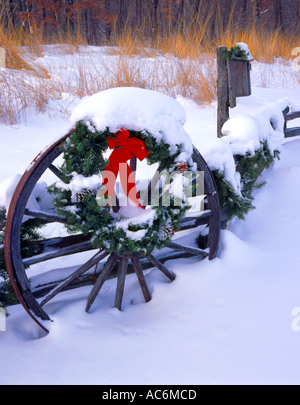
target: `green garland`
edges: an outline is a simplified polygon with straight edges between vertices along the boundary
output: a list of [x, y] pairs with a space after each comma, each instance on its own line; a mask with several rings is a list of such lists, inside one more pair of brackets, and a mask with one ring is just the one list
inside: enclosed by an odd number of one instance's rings
[[247, 213], [256, 208], [253, 204], [254, 196], [254, 191], [264, 186], [266, 182], [258, 182], [258, 178], [265, 169], [269, 168], [275, 159], [279, 159], [279, 151], [275, 150], [273, 154], [269, 148], [266, 141], [261, 143], [261, 147], [252, 155], [248, 152], [244, 155], [236, 155], [235, 157], [236, 167], [241, 176], [241, 193], [239, 194], [234, 188], [230, 182], [225, 179], [224, 174], [219, 171], [213, 171], [214, 176], [219, 194], [221, 209], [225, 212], [228, 219], [231, 219], [236, 216], [240, 219], [244, 220]]
[[[151, 252], [156, 248], [161, 249], [170, 241], [173, 231], [179, 230], [180, 219], [189, 207], [185, 201], [181, 200], [181, 205], [175, 204], [175, 198], [171, 194], [170, 206], [161, 206], [151, 207], [155, 214], [151, 221], [145, 222], [138, 225], [127, 221], [129, 225], [121, 228], [120, 224], [124, 218], [114, 218], [111, 214], [109, 205], [99, 207], [93, 191], [82, 193], [80, 200], [74, 201], [71, 190], [67, 187], [58, 182], [48, 188], [49, 192], [54, 195], [53, 201], [58, 213], [67, 218], [66, 228], [70, 232], [81, 232], [86, 235], [91, 233], [91, 240], [95, 248], [103, 248], [110, 252], [114, 252], [126, 254], [139, 254], [144, 255]], [[110, 133], [108, 129], [102, 132], [97, 131], [95, 127], [78, 121], [74, 132], [63, 145], [64, 162], [60, 168], [66, 183], [70, 183], [74, 175], [92, 176], [104, 170], [109, 162], [102, 156], [108, 148], [107, 138], [113, 138], [115, 134]], [[174, 160], [182, 150], [179, 144], [176, 153], [171, 154], [169, 150], [170, 146], [163, 141], [159, 141], [148, 133], [144, 132], [129, 131], [131, 137], [139, 138], [144, 142], [149, 155], [146, 159], [148, 164], [158, 163], [161, 169], [172, 173], [177, 170]], [[160, 233], [162, 226], [169, 226], [170, 232], [169, 237], [162, 239]], [[134, 237], [139, 230], [142, 237]]]

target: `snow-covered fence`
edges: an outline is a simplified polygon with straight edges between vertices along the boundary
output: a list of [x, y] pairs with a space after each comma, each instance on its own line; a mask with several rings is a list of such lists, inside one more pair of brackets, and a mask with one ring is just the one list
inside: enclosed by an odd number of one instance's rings
[[285, 137], [287, 137], [300, 136], [300, 127], [296, 127], [288, 128], [287, 126], [287, 122], [298, 118], [299, 120], [300, 116], [300, 105], [298, 108], [297, 106], [297, 111], [294, 110], [290, 111], [290, 108], [285, 109], [283, 112], [284, 117], [285, 121], [284, 126], [284, 133]]
[[281, 150], [282, 142], [287, 135], [284, 130], [285, 119], [283, 111], [294, 111], [299, 108], [293, 105], [288, 98], [282, 98], [276, 102], [270, 103], [260, 107], [259, 111], [256, 112], [246, 111], [240, 114], [236, 114], [225, 122], [222, 128], [222, 137], [217, 138], [201, 149], [202, 153], [209, 167], [213, 172], [216, 178], [221, 202], [222, 217], [226, 218], [223, 225], [227, 225], [227, 219], [236, 216], [241, 219], [254, 207], [252, 203], [254, 195], [253, 192], [256, 188], [260, 184], [258, 180], [263, 170], [269, 167], [272, 162], [278, 157]]
[[[224, 125], [230, 118], [228, 109], [236, 107], [236, 97], [251, 96], [251, 87], [250, 72], [251, 68], [250, 61], [254, 61], [246, 43], [236, 43], [235, 46], [228, 50], [226, 46], [219, 46], [217, 49], [217, 69], [218, 73], [217, 88], [218, 102], [217, 125], [217, 135], [220, 139], [223, 135], [227, 135], [226, 130], [224, 131]], [[284, 125], [283, 129], [284, 137], [300, 136], [300, 126], [288, 128], [288, 122], [300, 118], [300, 105], [292, 109], [287, 106], [282, 112], [284, 119]], [[269, 123], [273, 127], [274, 122], [270, 119]]]

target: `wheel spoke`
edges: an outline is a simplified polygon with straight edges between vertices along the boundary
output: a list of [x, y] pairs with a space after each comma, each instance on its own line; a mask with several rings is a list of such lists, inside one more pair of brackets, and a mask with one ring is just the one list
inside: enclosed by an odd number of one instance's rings
[[41, 303], [41, 306], [45, 305], [48, 302], [53, 298], [60, 292], [69, 284], [88, 270], [96, 264], [101, 260], [105, 258], [108, 254], [108, 253], [104, 251], [99, 251], [101, 252], [97, 252], [94, 256], [81, 266], [65, 280], [52, 290], [49, 294], [45, 296]]
[[174, 281], [176, 277], [174, 273], [170, 271], [158, 260], [151, 254], [150, 253], [147, 257], [148, 260], [164, 274], [168, 278], [172, 281]]
[[183, 217], [180, 221], [180, 230], [187, 230], [196, 228], [201, 225], [208, 225], [211, 217], [213, 213], [209, 210], [203, 211], [203, 215], [196, 217]]
[[86, 312], [88, 312], [93, 303], [101, 289], [105, 281], [106, 280], [113, 269], [114, 266], [118, 260], [118, 256], [116, 254], [112, 253], [109, 257], [102, 270], [94, 286], [87, 299]]
[[41, 219], [48, 223], [56, 222], [61, 223], [65, 223], [67, 222], [67, 218], [59, 216], [59, 215], [43, 211], [37, 211], [31, 210], [26, 208], [24, 214], [32, 217]]
[[114, 192], [113, 202], [114, 200], [115, 202], [117, 204], [112, 206], [112, 210], [114, 213], [118, 213], [120, 208], [120, 204], [119, 199], [115, 191]]
[[[95, 284], [95, 282], [90, 275], [82, 275], [78, 277], [77, 281], [71, 282], [63, 289], [64, 291], [73, 289], [85, 286], [90, 286]], [[62, 281], [56, 281], [50, 284], [49, 283], [40, 285], [36, 287], [33, 293], [35, 298], [41, 298], [43, 297], [57, 286]], [[169, 255], [161, 257], [159, 260], [161, 263], [165, 263], [167, 261], [171, 260], [175, 260], [185, 258], [189, 258], [194, 255], [190, 253], [184, 252], [176, 253], [173, 251]], [[128, 266], [126, 274], [127, 275], [135, 273], [135, 271], [132, 264], [128, 262]], [[143, 263], [143, 269], [146, 270], [153, 268], [153, 265], [150, 261]], [[107, 279], [112, 279], [116, 277], [115, 273], [111, 272]], [[79, 282], [79, 277], [81, 278]]]
[[140, 261], [136, 258], [135, 257], [131, 257], [131, 260], [138, 279], [140, 285], [144, 296], [145, 301], [148, 302], [151, 300], [151, 295], [148, 289], [144, 276]]
[[198, 216], [195, 212], [195, 216], [187, 216], [183, 217], [180, 221], [181, 224], [192, 221], [195, 221], [201, 219], [210, 217], [212, 215], [212, 211], [210, 210], [206, 210], [204, 211], [199, 211], [199, 215]]
[[130, 163], [129, 163], [131, 171], [132, 171], [135, 176], [135, 174], [137, 166], [137, 159], [136, 157], [132, 157], [134, 158], [130, 159]]
[[203, 225], [207, 225], [209, 224], [209, 220], [208, 222], [207, 218], [203, 218], [203, 219], [198, 220], [195, 222], [188, 222], [184, 224], [181, 225], [179, 230], [182, 231], [188, 230], [190, 229], [194, 229], [198, 227], [199, 226]]
[[178, 244], [173, 242], [169, 242], [166, 246], [175, 250], [183, 251], [197, 255], [208, 256], [208, 252], [207, 252], [204, 250], [197, 248], [187, 246]]
[[65, 175], [61, 172], [61, 170], [56, 167], [56, 166], [51, 163], [49, 166], [49, 168], [53, 174], [55, 174], [62, 182], [66, 183]]
[[51, 251], [35, 255], [31, 257], [23, 259], [22, 261], [24, 266], [27, 267], [34, 264], [46, 261], [52, 259], [73, 254], [91, 250], [95, 249], [94, 248], [91, 242], [89, 240], [87, 241], [83, 241], [73, 245], [64, 247], [62, 248], [58, 248], [51, 250]]
[[126, 258], [122, 258], [119, 263], [118, 276], [117, 286], [114, 306], [120, 310], [121, 310], [121, 308], [123, 296], [125, 281], [128, 265], [128, 259]]
[[157, 170], [154, 174], [151, 180], [148, 185], [147, 189], [143, 192], [140, 198], [141, 203], [143, 206], [150, 205], [151, 205], [152, 191], [154, 191], [155, 188], [161, 177], [160, 173], [161, 169], [160, 165]]
[[65, 236], [63, 237], [56, 237], [42, 240], [35, 243], [32, 247], [34, 255], [27, 258], [23, 258], [22, 262], [25, 267], [27, 267], [33, 264], [45, 261], [51, 259], [71, 254], [77, 253], [94, 249], [90, 240], [91, 235], [76, 234], [78, 235]]

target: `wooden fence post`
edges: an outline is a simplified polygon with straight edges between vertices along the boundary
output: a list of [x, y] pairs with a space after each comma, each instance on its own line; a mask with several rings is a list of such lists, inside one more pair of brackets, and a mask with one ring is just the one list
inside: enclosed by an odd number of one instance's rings
[[218, 108], [217, 113], [217, 136], [222, 138], [222, 134], [221, 130], [223, 125], [229, 118], [229, 87], [228, 80], [227, 61], [223, 59], [223, 52], [227, 50], [227, 47], [223, 46], [219, 46], [217, 49], [217, 71], [218, 75], [217, 84]]

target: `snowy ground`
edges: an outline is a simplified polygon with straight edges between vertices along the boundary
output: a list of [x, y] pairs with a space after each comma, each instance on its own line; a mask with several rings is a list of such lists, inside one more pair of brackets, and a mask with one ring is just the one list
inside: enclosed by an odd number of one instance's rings
[[[250, 213], [245, 221], [236, 221], [226, 230], [222, 231], [219, 255], [214, 261], [191, 259], [169, 261], [168, 266], [178, 277], [170, 284], [157, 269], [150, 272], [145, 276], [152, 292], [152, 301], [145, 303], [134, 275], [127, 276], [123, 312], [113, 309], [115, 280], [106, 282], [90, 313], [83, 311], [90, 286], [60, 294], [44, 308], [54, 321], [49, 325], [50, 333], [46, 336], [31, 320], [20, 305], [10, 307], [5, 332], [0, 332], [1, 363], [0, 384], [176, 384], [299, 384], [300, 334], [297, 316], [300, 312], [299, 273], [300, 252], [298, 240], [300, 225], [300, 138], [283, 142], [280, 160], [263, 175], [268, 184], [256, 193], [256, 210]], [[41, 149], [69, 129], [69, 122], [62, 118], [50, 119], [46, 113], [37, 115], [32, 111], [27, 111], [27, 123], [14, 128], [0, 126], [0, 181], [4, 181], [0, 190], [0, 199], [5, 200], [5, 183], [8, 177], [21, 174]], [[199, 107], [191, 101], [178, 97], [187, 114], [186, 130], [199, 150], [216, 135], [216, 106]], [[238, 107], [231, 112], [233, 116], [247, 111], [255, 113], [265, 104], [287, 97], [296, 105], [300, 105], [299, 87], [281, 88], [275, 85], [271, 88], [253, 87], [253, 96], [238, 99]], [[60, 259], [54, 267], [65, 269], [80, 263], [83, 256]], [[42, 272], [50, 271], [55, 265], [49, 262], [43, 267]]]

